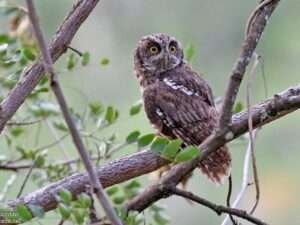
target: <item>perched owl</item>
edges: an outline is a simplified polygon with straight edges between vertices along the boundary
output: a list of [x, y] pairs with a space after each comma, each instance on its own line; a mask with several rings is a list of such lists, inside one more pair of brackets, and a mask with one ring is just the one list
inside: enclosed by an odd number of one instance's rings
[[[143, 37], [138, 44], [134, 54], [134, 65], [137, 78], [141, 87], [146, 115], [152, 124], [157, 130], [159, 135], [166, 136], [170, 138], [179, 138], [183, 141], [185, 145], [200, 145], [213, 131], [217, 126], [218, 113], [215, 107], [212, 92], [207, 82], [195, 72], [191, 68], [184, 60], [184, 54], [181, 45], [176, 39], [165, 34], [154, 34]], [[218, 183], [222, 183], [223, 179], [229, 174], [231, 165], [231, 157], [226, 145], [211, 154], [198, 165], [201, 170], [211, 181]]]

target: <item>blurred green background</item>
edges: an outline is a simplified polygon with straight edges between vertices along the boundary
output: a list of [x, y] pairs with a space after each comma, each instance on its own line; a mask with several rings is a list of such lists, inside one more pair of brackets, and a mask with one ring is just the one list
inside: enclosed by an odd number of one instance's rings
[[[249, 1], [229, 0], [225, 1], [211, 0], [188, 0], [184, 1], [164, 0], [133, 0], [123, 1], [117, 0], [111, 1], [103, 0], [80, 29], [71, 44], [74, 48], [92, 53], [90, 66], [77, 68], [70, 72], [65, 69], [66, 57], [61, 58], [57, 64], [56, 68], [70, 104], [79, 109], [86, 106], [85, 96], [90, 100], [99, 100], [104, 103], [116, 106], [123, 112], [122, 120], [106, 133], [112, 132], [116, 127], [121, 137], [132, 130], [139, 129], [144, 132], [153, 131], [143, 113], [128, 120], [128, 110], [131, 104], [140, 99], [140, 94], [138, 84], [133, 73], [133, 50], [140, 37], [150, 33], [163, 32], [176, 37], [185, 46], [191, 43], [195, 46], [196, 54], [192, 62], [193, 68], [197, 71], [201, 71], [212, 86], [215, 96], [223, 96], [232, 66], [238, 54], [243, 38], [245, 22], [258, 1]], [[300, 224], [300, 197], [299, 193], [300, 183], [299, 179], [300, 159], [299, 142], [300, 112], [296, 112], [265, 127], [260, 131], [256, 144], [257, 157], [261, 191], [261, 201], [255, 214], [271, 224], [286, 225]], [[263, 56], [268, 92], [268, 97], [289, 87], [299, 83], [300, 73], [299, 57], [300, 53], [300, 1], [282, 1], [271, 19], [258, 48], [257, 52]], [[177, 197], [172, 197], [162, 202], [167, 206], [167, 212], [170, 216], [172, 225], [220, 224], [222, 219], [206, 208], [195, 204], [192, 205]], [[49, 39], [75, 1], [67, 0], [36, 1], [43, 29]], [[218, 203], [224, 203], [227, 189], [227, 183], [223, 186], [217, 187], [208, 181], [197, 171], [187, 188], [200, 195]], [[246, 144], [236, 144], [230, 144], [233, 158], [234, 195], [239, 189], [241, 180], [243, 160]], [[253, 103], [265, 98], [265, 92], [260, 69], [252, 86]], [[250, 187], [243, 203], [245, 209], [251, 208], [255, 198], [254, 188]], [[245, 103], [245, 81], [239, 93], [239, 100]], [[0, 187], [4, 184], [10, 173], [1, 172]], [[102, 57], [110, 58], [110, 64], [104, 67], [99, 62]], [[0, 32], [7, 30], [6, 21], [1, 19], [0, 26]], [[25, 190], [26, 193], [38, 188], [30, 184]], [[42, 143], [50, 143], [49, 137], [44, 135]], [[12, 200], [16, 194], [13, 189], [9, 194]], [[128, 154], [124, 149], [119, 155]], [[23, 1], [14, 1], [23, 4]], [[18, 190], [18, 181], [15, 185]], [[145, 184], [150, 183], [146, 179]]]

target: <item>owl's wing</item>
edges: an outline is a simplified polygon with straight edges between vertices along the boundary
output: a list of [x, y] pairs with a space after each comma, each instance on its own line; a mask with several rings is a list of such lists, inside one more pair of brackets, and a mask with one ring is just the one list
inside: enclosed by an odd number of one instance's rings
[[216, 125], [217, 113], [215, 108], [211, 91], [207, 84], [202, 82], [202, 81], [192, 77], [192, 80], [186, 79], [166, 79], [156, 85], [155, 91], [144, 92], [145, 102], [145, 109], [151, 122], [159, 129], [161, 133], [167, 136], [180, 138], [187, 144], [199, 145], [205, 138], [211, 134]]

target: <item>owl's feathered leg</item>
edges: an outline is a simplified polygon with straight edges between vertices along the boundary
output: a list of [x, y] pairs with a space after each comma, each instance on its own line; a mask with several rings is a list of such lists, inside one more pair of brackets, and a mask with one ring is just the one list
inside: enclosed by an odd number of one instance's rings
[[200, 163], [199, 162], [199, 167], [204, 174], [213, 182], [217, 184], [223, 184], [226, 178], [230, 175], [231, 165], [231, 156], [229, 151], [228, 150], [227, 146], [223, 146], [216, 151], [212, 153]]

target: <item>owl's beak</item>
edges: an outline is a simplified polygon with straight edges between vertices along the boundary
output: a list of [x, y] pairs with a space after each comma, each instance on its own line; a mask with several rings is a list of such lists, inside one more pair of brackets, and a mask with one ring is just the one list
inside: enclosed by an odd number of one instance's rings
[[164, 68], [167, 68], [169, 64], [169, 61], [170, 59], [168, 55], [165, 55], [163, 60], [163, 64]]

